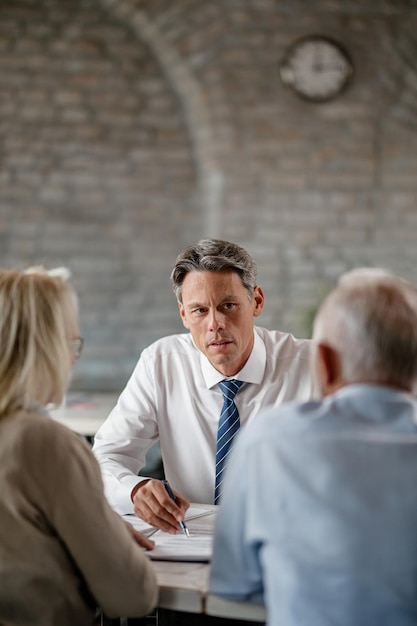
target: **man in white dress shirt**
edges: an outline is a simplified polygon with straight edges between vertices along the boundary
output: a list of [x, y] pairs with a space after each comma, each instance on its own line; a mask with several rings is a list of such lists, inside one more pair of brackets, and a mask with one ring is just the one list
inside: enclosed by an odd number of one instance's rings
[[[233, 378], [244, 382], [235, 398], [241, 426], [252, 420], [263, 407], [280, 405], [291, 400], [305, 401], [311, 397], [312, 389], [309, 366], [309, 340], [297, 340], [291, 334], [254, 327], [254, 319], [261, 315], [264, 304], [264, 294], [257, 282], [256, 263], [246, 250], [230, 242], [214, 239], [206, 239], [186, 249], [178, 256], [171, 276], [181, 318], [188, 333], [161, 338], [144, 350], [116, 405], [96, 435], [93, 449], [101, 466], [107, 496], [111, 504], [120, 514], [133, 513], [147, 522], [168, 532], [176, 533], [190, 502], [213, 503], [214, 493], [216, 442], [218, 424], [223, 402], [223, 394], [217, 383], [225, 379]], [[159, 439], [165, 474], [176, 497], [176, 502], [171, 500], [161, 481], [137, 475], [144, 465], [147, 451]]]

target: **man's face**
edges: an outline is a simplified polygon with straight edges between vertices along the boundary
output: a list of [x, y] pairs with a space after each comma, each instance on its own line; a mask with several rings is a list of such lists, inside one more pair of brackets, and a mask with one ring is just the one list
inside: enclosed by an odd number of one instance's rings
[[246, 288], [242, 285], [239, 275], [232, 269], [219, 271], [189, 272], [184, 279], [182, 287], [182, 301], [179, 305], [180, 314], [185, 328], [189, 329], [196, 345], [218, 371], [227, 376], [232, 376], [238, 372], [247, 361], [253, 346], [253, 332], [254, 318], [261, 314], [264, 302], [263, 292], [260, 287], [255, 287], [254, 293], [250, 301]]

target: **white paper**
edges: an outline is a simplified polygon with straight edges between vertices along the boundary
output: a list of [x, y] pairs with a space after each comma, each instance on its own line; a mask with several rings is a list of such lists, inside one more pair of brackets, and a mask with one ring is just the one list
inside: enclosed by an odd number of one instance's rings
[[[155, 527], [150, 525], [144, 521], [133, 514], [127, 514], [122, 516], [123, 519], [133, 525], [135, 529], [143, 534], [148, 537], [154, 534], [157, 530]], [[203, 509], [200, 507], [194, 507], [190, 506], [185, 515], [185, 522], [209, 515], [213, 514], [213, 510]]]
[[155, 544], [155, 548], [145, 553], [151, 560], [195, 561], [200, 562], [206, 562], [211, 560], [213, 544], [213, 534], [211, 530], [209, 531], [200, 530], [196, 531], [191, 530], [189, 537], [182, 532], [172, 535], [158, 529], [151, 537]]
[[163, 560], [186, 561], [206, 562], [211, 560], [213, 543], [213, 530], [216, 510], [190, 506], [185, 515], [185, 520], [189, 532], [189, 536], [180, 531], [173, 535], [151, 526], [134, 515], [124, 515], [123, 519], [132, 524], [134, 528], [151, 539], [155, 542], [155, 548], [144, 553], [153, 560]]

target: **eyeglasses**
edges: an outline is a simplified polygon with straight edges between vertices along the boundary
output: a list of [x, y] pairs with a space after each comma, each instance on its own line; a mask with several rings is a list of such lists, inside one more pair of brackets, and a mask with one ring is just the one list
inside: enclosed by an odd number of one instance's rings
[[81, 337], [77, 337], [73, 339], [70, 342], [71, 349], [75, 358], [75, 359], [79, 359], [81, 355], [84, 343], [84, 339]]

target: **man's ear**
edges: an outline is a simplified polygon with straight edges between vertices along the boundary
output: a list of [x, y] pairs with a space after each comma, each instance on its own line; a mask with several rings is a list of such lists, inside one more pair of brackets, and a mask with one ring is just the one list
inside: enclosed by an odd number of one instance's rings
[[337, 351], [326, 343], [319, 343], [316, 348], [316, 364], [318, 381], [322, 395], [325, 396], [330, 394], [343, 385], [340, 357]]
[[178, 301], [178, 305], [179, 311], [182, 321], [183, 324], [186, 329], [189, 329], [189, 325], [186, 319], [186, 313], [184, 307], [182, 303]]
[[262, 288], [258, 286], [256, 286], [254, 290], [253, 299], [254, 304], [253, 315], [254, 317], [258, 317], [262, 312], [264, 305], [264, 294]]

